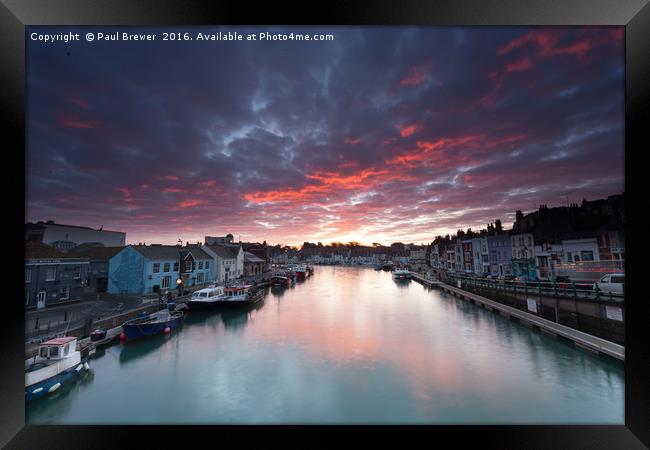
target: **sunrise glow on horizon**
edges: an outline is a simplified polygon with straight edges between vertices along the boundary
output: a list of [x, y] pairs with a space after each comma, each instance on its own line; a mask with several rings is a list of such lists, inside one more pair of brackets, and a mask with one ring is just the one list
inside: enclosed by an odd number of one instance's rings
[[[127, 244], [152, 243], [203, 242], [204, 236], [232, 234], [236, 240], [300, 246], [303, 242], [381, 244], [431, 242], [436, 235], [454, 234], [458, 229], [480, 229], [499, 218], [508, 229], [517, 210], [532, 211], [542, 204], [556, 207], [624, 192], [624, 27], [388, 27], [322, 27], [302, 29], [335, 34], [332, 42], [145, 42], [85, 42], [27, 46], [27, 221], [39, 220], [126, 232]], [[213, 27], [245, 33], [248, 28]]]

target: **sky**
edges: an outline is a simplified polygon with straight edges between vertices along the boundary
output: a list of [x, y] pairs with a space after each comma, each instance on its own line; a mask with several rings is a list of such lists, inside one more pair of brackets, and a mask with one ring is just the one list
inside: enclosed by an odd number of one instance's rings
[[[216, 27], [161, 28], [27, 27], [26, 221], [46, 220], [126, 232], [127, 243], [176, 243], [232, 233], [236, 239], [291, 245], [308, 242], [427, 243], [437, 235], [469, 228], [476, 230], [499, 218], [509, 229], [516, 210], [531, 211], [543, 204], [554, 206], [606, 197], [624, 191], [624, 27], [320, 27], [316, 28]], [[220, 31], [253, 34], [262, 32], [334, 34], [334, 41], [162, 41], [162, 32], [215, 33]], [[85, 32], [156, 33], [155, 41], [84, 41]], [[82, 41], [47, 43], [29, 40], [30, 33], [79, 32]]]

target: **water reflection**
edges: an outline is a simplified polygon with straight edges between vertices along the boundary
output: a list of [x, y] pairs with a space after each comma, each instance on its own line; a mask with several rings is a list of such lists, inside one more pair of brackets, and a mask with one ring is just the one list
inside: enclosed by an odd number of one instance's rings
[[[143, 341], [110, 347], [92, 366], [97, 375], [93, 382], [71, 392], [61, 408], [56, 403], [28, 412], [28, 422], [89, 423], [89, 405], [109, 405], [92, 415], [95, 422], [103, 418], [111, 423], [338, 423], [623, 423], [623, 365], [580, 351], [454, 296], [425, 288], [415, 281], [393, 280], [390, 273], [369, 268], [317, 267], [315, 275], [291, 288], [278, 291], [270, 289], [264, 302], [238, 310], [190, 312], [182, 329], [168, 340], [162, 335]], [[275, 298], [275, 305], [263, 305]]]
[[265, 298], [256, 304], [245, 306], [244, 307], [225, 311], [221, 314], [221, 318], [225, 327], [238, 328], [245, 326], [250, 321], [254, 320], [254, 312], [261, 309], [264, 306]]
[[170, 340], [174, 339], [178, 339], [178, 330], [177, 328], [176, 333], [172, 332], [171, 335], [159, 334], [131, 342], [125, 342], [121, 344], [121, 350], [119, 354], [119, 360], [122, 365], [127, 364], [133, 361], [153, 353], [164, 345]]

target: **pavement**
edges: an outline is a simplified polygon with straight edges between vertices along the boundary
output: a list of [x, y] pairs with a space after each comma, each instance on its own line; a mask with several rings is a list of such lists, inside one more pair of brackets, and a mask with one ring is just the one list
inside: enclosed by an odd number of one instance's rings
[[[122, 295], [104, 293], [98, 294], [88, 294], [78, 301], [65, 304], [47, 307], [39, 310], [25, 310], [25, 337], [27, 342], [41, 339], [45, 337], [84, 325], [88, 319], [97, 320], [129, 311], [158, 301], [158, 294]], [[258, 281], [271, 276], [273, 272], [268, 272], [252, 277], [247, 277], [243, 280], [250, 282], [254, 279]], [[177, 298], [177, 291], [172, 289], [173, 296], [172, 301]], [[202, 287], [185, 289], [191, 292]]]

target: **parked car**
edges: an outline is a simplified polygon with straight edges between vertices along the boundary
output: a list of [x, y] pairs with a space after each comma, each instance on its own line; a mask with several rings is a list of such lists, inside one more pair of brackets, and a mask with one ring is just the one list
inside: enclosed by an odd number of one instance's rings
[[625, 277], [624, 273], [614, 273], [610, 274], [607, 274], [600, 278], [601, 279], [592, 285], [594, 290], [598, 289], [605, 294], [609, 294], [622, 296], [624, 292], [624, 287]]

